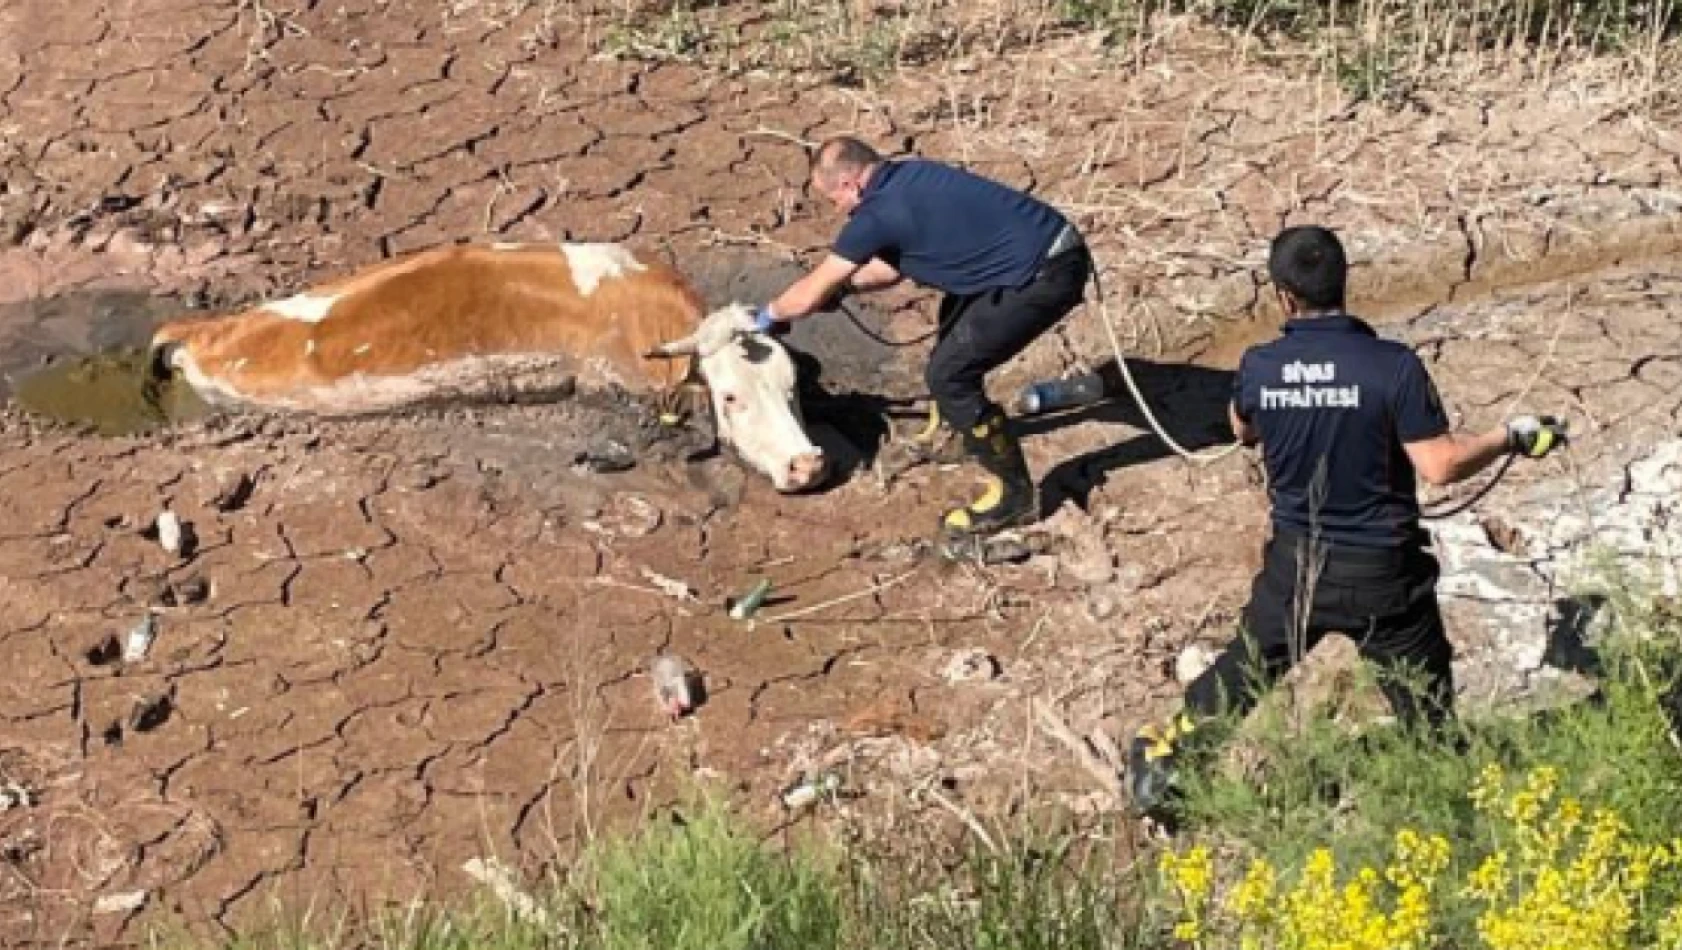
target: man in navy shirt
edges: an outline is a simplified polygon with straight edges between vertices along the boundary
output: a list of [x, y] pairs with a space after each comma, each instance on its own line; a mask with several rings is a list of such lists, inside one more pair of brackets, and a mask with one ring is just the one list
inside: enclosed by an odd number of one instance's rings
[[946, 457], [942, 424], [961, 434], [964, 448], [989, 476], [986, 491], [971, 504], [945, 512], [941, 523], [948, 536], [973, 537], [1028, 522], [1037, 515], [1037, 496], [1023, 454], [1001, 408], [986, 397], [984, 376], [1024, 349], [1081, 303], [1093, 261], [1080, 234], [1062, 214], [1044, 202], [1002, 184], [946, 164], [917, 158], [887, 162], [865, 142], [841, 135], [824, 142], [814, 155], [811, 185], [848, 217], [825, 260], [759, 311], [759, 329], [811, 315], [840, 293], [888, 288], [904, 279], [945, 292], [939, 307], [938, 341], [930, 356], [925, 377], [934, 401], [929, 426], [915, 440], [923, 460]]
[[1550, 417], [1520, 417], [1493, 431], [1473, 436], [1454, 434], [1428, 372], [1410, 347], [1378, 337], [1370, 326], [1344, 311], [1347, 266], [1344, 250], [1334, 233], [1320, 227], [1294, 227], [1279, 233], [1270, 249], [1269, 272], [1288, 317], [1281, 338], [1249, 349], [1241, 358], [1229, 411], [1235, 432], [1247, 445], [1262, 444], [1272, 506], [1272, 531], [1242, 619], [1244, 631], [1185, 691], [1183, 711], [1165, 728], [1143, 729], [1130, 748], [1129, 786], [1136, 803], [1148, 815], [1170, 799], [1174, 755], [1201, 723], [1226, 715], [1241, 717], [1328, 632], [1340, 632], [1355, 639], [1364, 658], [1378, 665], [1383, 692], [1403, 724], [1439, 726], [1452, 715], [1452, 655], [1434, 590], [1440, 569], [1421, 525], [1415, 474], [1438, 486], [1466, 479], [1509, 452], [1539, 458], [1565, 440], [1564, 427]]

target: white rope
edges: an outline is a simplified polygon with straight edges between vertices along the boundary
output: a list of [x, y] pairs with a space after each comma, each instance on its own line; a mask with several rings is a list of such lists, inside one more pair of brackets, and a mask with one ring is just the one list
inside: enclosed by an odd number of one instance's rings
[[1183, 447], [1168, 434], [1156, 418], [1139, 388], [1129, 368], [1107, 306], [1107, 299], [1100, 280], [1098, 263], [1094, 260], [1092, 272], [1092, 281], [1097, 299], [1100, 319], [1106, 331], [1122, 376], [1152, 430], [1176, 453], [1189, 461], [1206, 464], [1220, 460], [1243, 446], [1241, 442], [1236, 440], [1230, 444], [1209, 452], [1194, 452]]

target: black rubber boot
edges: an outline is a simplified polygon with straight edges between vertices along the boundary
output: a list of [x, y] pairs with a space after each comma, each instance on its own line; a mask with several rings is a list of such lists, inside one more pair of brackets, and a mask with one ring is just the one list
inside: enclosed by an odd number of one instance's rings
[[942, 519], [943, 534], [954, 537], [985, 535], [1029, 523], [1037, 517], [1037, 495], [1020, 444], [1011, 432], [1005, 414], [995, 407], [988, 412], [976, 426], [964, 434], [964, 448], [986, 473], [987, 486], [980, 497], [963, 507], [947, 510]]
[[1164, 728], [1147, 725], [1137, 733], [1130, 746], [1127, 769], [1127, 787], [1129, 795], [1139, 813], [1160, 821], [1169, 822], [1175, 817], [1177, 765], [1184, 751], [1183, 745], [1194, 729], [1194, 723], [1182, 713]]
[[963, 461], [964, 453], [962, 443], [951, 429], [942, 422], [938, 406], [931, 403], [928, 418], [923, 429], [910, 437], [905, 444], [907, 455], [912, 464], [955, 464]]

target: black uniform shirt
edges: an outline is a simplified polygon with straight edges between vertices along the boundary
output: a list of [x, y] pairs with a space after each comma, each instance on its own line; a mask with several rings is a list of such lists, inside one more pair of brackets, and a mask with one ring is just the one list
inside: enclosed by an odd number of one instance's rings
[[1429, 374], [1416, 354], [1403, 343], [1379, 338], [1369, 325], [1350, 315], [1330, 315], [1289, 320], [1280, 339], [1250, 349], [1243, 355], [1233, 389], [1238, 416], [1259, 433], [1269, 480], [1273, 522], [1277, 529], [1300, 533], [1316, 530], [1325, 542], [1365, 547], [1401, 547], [1420, 537], [1415, 470], [1403, 444], [1446, 434], [1450, 426]]

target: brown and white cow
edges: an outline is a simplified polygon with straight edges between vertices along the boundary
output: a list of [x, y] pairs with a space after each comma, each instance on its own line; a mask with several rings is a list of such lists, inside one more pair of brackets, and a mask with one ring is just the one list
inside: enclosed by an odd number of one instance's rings
[[696, 373], [710, 392], [719, 438], [784, 493], [814, 487], [825, 475], [824, 455], [805, 433], [791, 357], [777, 342], [753, 331], [751, 313], [741, 304], [706, 313], [698, 293], [677, 271], [652, 256], [613, 243], [451, 245], [396, 258], [283, 299], [224, 316], [166, 322], [152, 335], [153, 361], [159, 372], [176, 373], [202, 398], [216, 406], [268, 408], [334, 415], [382, 411], [422, 402], [541, 390], [569, 377], [585, 388], [607, 385], [669, 397]]

